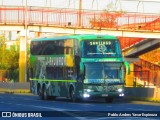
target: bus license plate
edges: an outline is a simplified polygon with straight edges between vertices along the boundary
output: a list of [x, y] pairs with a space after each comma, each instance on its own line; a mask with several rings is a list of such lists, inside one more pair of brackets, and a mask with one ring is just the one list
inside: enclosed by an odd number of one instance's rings
[[102, 94], [103, 97], [107, 97], [109, 95], [107, 94]]

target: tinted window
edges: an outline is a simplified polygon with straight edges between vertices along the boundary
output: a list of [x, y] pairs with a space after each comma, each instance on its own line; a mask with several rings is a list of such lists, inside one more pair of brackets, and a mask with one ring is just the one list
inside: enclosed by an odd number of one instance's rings
[[107, 40], [90, 40], [88, 41], [82, 41], [82, 57], [97, 57], [101, 58], [110, 57], [121, 57], [121, 52], [119, 44], [119, 43], [118, 39], [117, 41], [109, 40], [111, 41]]
[[40, 55], [43, 49], [43, 43], [40, 41], [36, 41], [38, 42], [31, 42], [30, 49], [31, 54], [34, 55]]
[[30, 48], [31, 50], [31, 54], [34, 55], [51, 55], [66, 54], [72, 54], [73, 52], [73, 40], [69, 39], [70, 40], [66, 39], [68, 40], [62, 40], [46, 41], [32, 41], [31, 44]]
[[85, 83], [104, 83], [105, 81], [109, 83], [110, 81], [110, 83], [113, 82], [123, 82], [122, 78], [121, 80], [122, 76], [122, 72], [123, 72], [121, 68], [122, 67], [122, 63], [113, 63], [115, 64], [111, 63], [86, 63], [85, 66], [85, 79], [86, 79]]

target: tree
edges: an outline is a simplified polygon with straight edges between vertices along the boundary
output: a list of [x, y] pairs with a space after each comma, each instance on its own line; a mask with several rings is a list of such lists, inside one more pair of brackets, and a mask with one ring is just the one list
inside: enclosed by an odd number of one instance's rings
[[117, 11], [117, 9], [116, 4], [115, 6], [112, 2], [110, 3], [109, 3], [104, 11], [97, 16], [94, 16], [96, 17], [90, 19], [90, 21], [91, 27], [106, 28], [116, 28], [118, 26], [117, 21], [118, 17], [122, 16], [123, 13], [124, 15], [124, 10], [123, 12], [120, 8], [120, 11]]
[[8, 78], [11, 79], [18, 80], [18, 76], [19, 72], [18, 73], [19, 65], [19, 44], [16, 44], [12, 45], [8, 48], [7, 49], [5, 34], [1, 34], [3, 35], [0, 35], [0, 70], [4, 70], [9, 72], [9, 75], [6, 77], [10, 77]]
[[8, 68], [7, 63], [5, 56], [7, 53], [5, 41], [5, 36], [3, 33], [0, 37], [0, 69], [4, 70]]
[[14, 81], [18, 81], [19, 75], [19, 44], [14, 45], [10, 46], [10, 48], [9, 52], [10, 58], [8, 62], [9, 63], [9, 67], [10, 75], [9, 73], [10, 77], [9, 75], [10, 79], [13, 79]]

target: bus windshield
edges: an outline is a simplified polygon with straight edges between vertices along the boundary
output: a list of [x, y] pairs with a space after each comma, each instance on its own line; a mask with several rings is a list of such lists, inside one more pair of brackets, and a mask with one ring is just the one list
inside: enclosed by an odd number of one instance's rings
[[82, 41], [82, 57], [87, 58], [93, 58], [97, 57], [95, 58], [99, 57], [97, 58], [113, 57], [121, 57], [121, 52], [119, 42], [118, 40], [98, 40], [100, 41], [96, 40], [88, 40], [86, 41]]
[[104, 80], [107, 80], [108, 83], [119, 82], [123, 82], [122, 79], [122, 75], [121, 77], [122, 71], [122, 63], [96, 63], [92, 64], [94, 63], [86, 63], [85, 66], [85, 79], [87, 79], [87, 82], [85, 83], [104, 83]]

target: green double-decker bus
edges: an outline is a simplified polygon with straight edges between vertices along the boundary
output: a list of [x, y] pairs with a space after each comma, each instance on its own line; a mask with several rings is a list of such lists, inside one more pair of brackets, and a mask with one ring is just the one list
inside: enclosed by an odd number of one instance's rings
[[40, 38], [32, 40], [30, 46], [30, 61], [31, 67], [30, 72], [31, 90], [33, 94], [38, 94], [41, 98], [46, 100], [50, 98], [54, 99], [57, 97], [65, 97], [70, 98], [74, 102], [84, 99], [95, 98], [105, 98], [106, 102], [112, 102], [114, 98], [119, 97], [124, 97], [124, 79], [125, 73], [124, 71], [125, 67], [125, 63], [123, 59], [119, 41], [116, 36], [104, 35], [97, 35], [91, 34], [89, 35], [76, 35], [60, 36], [49, 38]]

